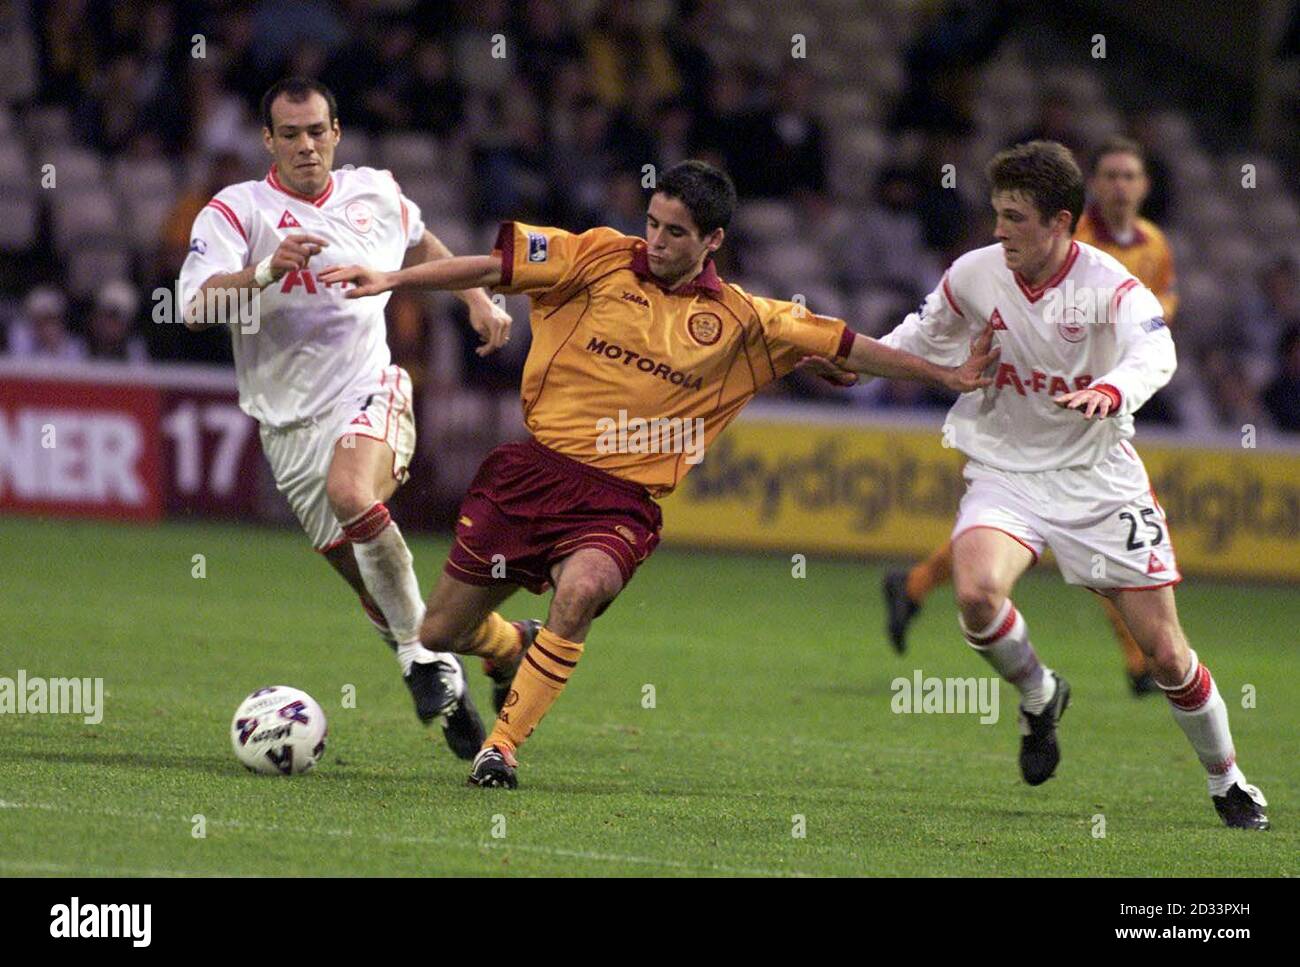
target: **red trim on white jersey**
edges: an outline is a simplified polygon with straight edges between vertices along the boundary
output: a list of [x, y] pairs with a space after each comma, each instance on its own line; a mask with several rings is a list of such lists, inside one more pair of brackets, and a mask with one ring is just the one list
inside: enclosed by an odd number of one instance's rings
[[1046, 292], [1059, 284], [1069, 272], [1077, 258], [1080, 250], [1077, 242], [1072, 241], [1066, 259], [1059, 270], [1039, 287], [1029, 286], [1018, 272], [1013, 272], [1016, 283], [1028, 301], [1032, 304], [1038, 301]]
[[964, 318], [964, 314], [959, 307], [951, 291], [947, 272], [942, 278], [942, 290], [949, 304], [959, 317]]
[[239, 233], [246, 243], [248, 241], [248, 236], [238, 217], [232, 208], [224, 202], [216, 198], [212, 198], [205, 207], [210, 207], [219, 212]]
[[312, 197], [301, 194], [285, 186], [278, 176], [277, 166], [273, 164], [267, 176], [266, 180], [270, 186], [295, 199], [309, 203], [319, 208], [332, 195], [335, 183], [331, 173], [326, 186], [319, 195]]
[[1131, 277], [1117, 287], [1110, 304], [1110, 321], [1114, 322], [1118, 314], [1120, 304], [1127, 293], [1140, 284], [1136, 278]]

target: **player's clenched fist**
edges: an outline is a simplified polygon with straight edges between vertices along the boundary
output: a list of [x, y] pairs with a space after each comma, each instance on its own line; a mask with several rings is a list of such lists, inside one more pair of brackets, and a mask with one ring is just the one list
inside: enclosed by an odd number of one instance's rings
[[310, 234], [301, 233], [290, 235], [284, 238], [271, 257], [270, 267], [272, 280], [276, 280], [289, 272], [306, 268], [311, 258], [329, 244], [327, 240]]
[[333, 266], [318, 274], [318, 279], [328, 285], [351, 282], [355, 287], [345, 292], [345, 298], [352, 299], [382, 294], [390, 290], [392, 286], [388, 273], [358, 265]]

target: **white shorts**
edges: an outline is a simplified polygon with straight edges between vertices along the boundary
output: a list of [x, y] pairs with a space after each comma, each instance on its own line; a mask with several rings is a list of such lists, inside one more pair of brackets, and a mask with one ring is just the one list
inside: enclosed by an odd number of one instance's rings
[[952, 538], [969, 529], [984, 527], [1001, 531], [1026, 546], [1037, 560], [1045, 547], [1050, 547], [1066, 582], [1096, 589], [1151, 589], [1175, 584], [1181, 580], [1164, 512], [1156, 499], [1140, 456], [1123, 440], [1095, 467], [1027, 473], [1006, 472], [969, 460], [964, 472], [968, 487], [960, 505]]
[[352, 434], [385, 441], [393, 452], [392, 475], [400, 483], [405, 482], [415, 445], [415, 427], [410, 398], [411, 379], [405, 370], [391, 365], [343, 393], [333, 409], [317, 417], [283, 428], [260, 427], [261, 442], [279, 491], [284, 494], [316, 550], [325, 551], [344, 542], [343, 531], [326, 497], [326, 481], [337, 441]]

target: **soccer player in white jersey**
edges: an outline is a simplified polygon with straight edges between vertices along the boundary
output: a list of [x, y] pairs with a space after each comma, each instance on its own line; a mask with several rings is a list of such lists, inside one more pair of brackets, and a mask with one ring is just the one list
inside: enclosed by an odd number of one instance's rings
[[[273, 163], [265, 179], [232, 185], [220, 191], [196, 218], [178, 289], [187, 327], [195, 331], [221, 323], [217, 309], [231, 309], [223, 295], [257, 307], [256, 325], [230, 326], [241, 408], [259, 422], [263, 448], [278, 484], [315, 547], [357, 592], [368, 616], [395, 652], [422, 722], [441, 720], [447, 742], [460, 758], [473, 758], [485, 734], [456, 656], [427, 650], [418, 640], [424, 607], [410, 551], [384, 503], [406, 479], [415, 441], [409, 374], [391, 364], [384, 317], [386, 299], [344, 300], [341, 286], [324, 285], [317, 278], [324, 266], [369, 261], [397, 268], [451, 255], [423, 223], [418, 206], [405, 197], [389, 172], [365, 167], [331, 171], [341, 133], [334, 96], [322, 83], [292, 77], [273, 85], [262, 100], [263, 140]], [[461, 293], [485, 355], [509, 339], [510, 317], [479, 288]]]
[[[1171, 378], [1177, 362], [1159, 301], [1113, 257], [1071, 238], [1085, 200], [1083, 177], [1068, 149], [1057, 143], [1035, 141], [999, 153], [988, 165], [998, 242], [960, 256], [921, 306], [881, 341], [939, 363], [962, 360], [971, 336], [991, 324], [1001, 353], [993, 386], [960, 395], [944, 422], [946, 440], [967, 456], [966, 489], [954, 528], [954, 583], [961, 627], [969, 644], [1020, 692], [1021, 772], [1032, 786], [1050, 779], [1061, 757], [1055, 731], [1071, 695], [1065, 679], [1041, 663], [1010, 595], [1019, 577], [1050, 546], [1065, 580], [1112, 599], [1146, 656], [1180, 726], [1207, 771], [1210, 795], [1228, 827], [1266, 829], [1265, 800], [1237, 766], [1225, 701], [1179, 625], [1173, 588], [1180, 580], [1167, 522], [1133, 445], [1133, 413]], [[848, 385], [851, 376], [818, 359], [812, 369]]]

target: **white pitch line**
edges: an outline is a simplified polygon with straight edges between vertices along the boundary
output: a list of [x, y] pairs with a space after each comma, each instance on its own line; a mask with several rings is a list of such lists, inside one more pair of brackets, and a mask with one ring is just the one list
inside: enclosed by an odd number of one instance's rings
[[[816, 875], [800, 871], [736, 867], [720, 864], [697, 865], [682, 861], [632, 855], [568, 849], [540, 845], [485, 841], [471, 842], [443, 837], [361, 832], [351, 829], [301, 827], [208, 818], [205, 823], [210, 826], [256, 832], [279, 833], [377, 841], [397, 845], [434, 845], [478, 852], [485, 849], [530, 852], [562, 858], [658, 867], [691, 872], [718, 873], [747, 876], [786, 877]], [[192, 823], [188, 817], [171, 817], [157, 813], [129, 811], [108, 808], [89, 810], [48, 803], [0, 800], [0, 810], [32, 810], [80, 815], [93, 815], [137, 821], [146, 820], [162, 823]], [[178, 872], [158, 875], [190, 875]]]
[[250, 874], [237, 874], [219, 871], [200, 872], [196, 871], [145, 869], [111, 866], [95, 866], [91, 867], [44, 862], [33, 862], [0, 860], [0, 870], [34, 873], [54, 873], [81, 876], [130, 876], [156, 878], [179, 877], [230, 877], [247, 876]]

